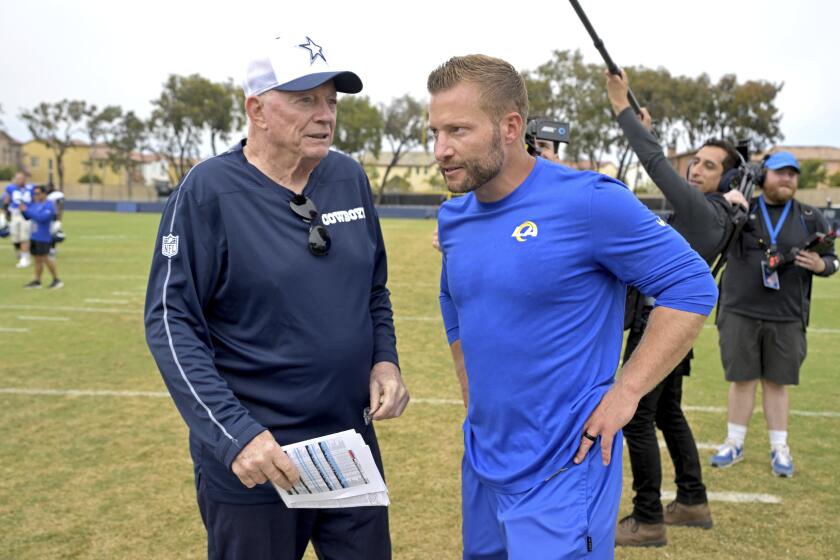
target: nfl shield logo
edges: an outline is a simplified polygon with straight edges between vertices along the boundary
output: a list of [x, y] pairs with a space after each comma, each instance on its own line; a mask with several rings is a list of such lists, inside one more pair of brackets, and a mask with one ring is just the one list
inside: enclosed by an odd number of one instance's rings
[[178, 250], [179, 236], [171, 235], [172, 234], [162, 237], [162, 252], [163, 256], [170, 258], [174, 257], [178, 254]]

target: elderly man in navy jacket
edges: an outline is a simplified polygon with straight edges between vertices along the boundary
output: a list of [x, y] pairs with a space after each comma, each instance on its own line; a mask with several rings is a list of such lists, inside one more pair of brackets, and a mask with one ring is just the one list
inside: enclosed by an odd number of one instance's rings
[[276, 37], [260, 56], [251, 60], [243, 85], [249, 125], [247, 138], [225, 153], [194, 166], [168, 201], [160, 226], [148, 287], [145, 318], [147, 340], [175, 403], [189, 427], [199, 506], [208, 536], [209, 558], [300, 559], [311, 539], [319, 558], [390, 559], [387, 508], [379, 507], [292, 511], [284, 506], [269, 481], [287, 489], [298, 480], [299, 474], [281, 446], [346, 429], [356, 429], [370, 446], [380, 470], [382, 466], [374, 430], [362, 413], [368, 406], [374, 420], [398, 417], [409, 399], [398, 365], [383, 240], [366, 175], [355, 160], [329, 150], [336, 123], [337, 92], [358, 93], [363, 87], [357, 74], [330, 68], [328, 51], [305, 35]]

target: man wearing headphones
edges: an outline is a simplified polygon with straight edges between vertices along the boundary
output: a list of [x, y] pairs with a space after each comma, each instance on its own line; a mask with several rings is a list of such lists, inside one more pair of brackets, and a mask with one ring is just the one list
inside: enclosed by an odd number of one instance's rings
[[751, 201], [748, 219], [740, 236], [733, 242], [723, 277], [717, 324], [720, 336], [720, 350], [726, 378], [729, 382], [727, 438], [710, 461], [713, 467], [728, 467], [742, 460], [745, 435], [753, 410], [756, 388], [761, 382], [763, 406], [769, 434], [771, 467], [774, 476], [791, 477], [794, 472], [793, 460], [787, 442], [788, 411], [788, 385], [798, 385], [800, 368], [806, 356], [806, 332], [809, 316], [812, 276], [831, 276], [840, 268], [831, 237], [818, 235], [829, 232], [829, 225], [819, 211], [794, 199], [800, 171], [799, 163], [790, 152], [778, 152], [765, 159], [758, 182], [763, 194]]
[[[633, 477], [633, 512], [620, 520], [616, 533], [616, 546], [664, 546], [667, 542], [666, 525], [711, 528], [713, 524], [695, 441], [681, 407], [682, 377], [690, 374], [692, 353], [685, 358], [666, 378], [641, 400], [633, 418], [623, 429], [628, 448]], [[608, 96], [619, 124], [642, 165], [674, 209], [670, 224], [709, 265], [724, 251], [733, 230], [733, 204], [748, 205], [738, 190], [722, 194], [719, 189], [724, 174], [738, 165], [740, 156], [729, 142], [713, 139], [706, 142], [693, 158], [686, 177], [682, 177], [667, 160], [657, 139], [651, 132], [651, 116], [645, 108], [638, 118], [627, 100], [629, 85], [626, 75], [617, 76], [607, 73]], [[629, 300], [633, 309], [630, 330], [624, 356], [626, 363], [641, 340], [653, 302], [635, 291]], [[675, 469], [676, 499], [663, 508], [661, 502], [661, 461], [656, 427], [662, 431]]]

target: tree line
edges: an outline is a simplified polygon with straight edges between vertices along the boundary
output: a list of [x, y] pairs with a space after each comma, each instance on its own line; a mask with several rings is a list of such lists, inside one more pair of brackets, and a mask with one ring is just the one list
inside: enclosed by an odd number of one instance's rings
[[[40, 104], [19, 114], [36, 140], [44, 142], [55, 152], [59, 185], [64, 183], [62, 156], [80, 134], [92, 144], [108, 146], [108, 163], [115, 171], [126, 170], [129, 177], [138, 163], [131, 155], [138, 151], [152, 152], [168, 160], [180, 179], [199, 156], [200, 147], [208, 140], [213, 154], [217, 154], [217, 142], [228, 142], [232, 134], [241, 130], [246, 122], [241, 91], [231, 80], [215, 83], [197, 74], [188, 76], [170, 75], [152, 106], [151, 116], [145, 120], [115, 105], [100, 108], [75, 99]], [[752, 151], [761, 151], [784, 139], [780, 128], [781, 114], [774, 103], [784, 84], [758, 80], [739, 81], [734, 74], [726, 74], [715, 82], [706, 74], [694, 77], [672, 75], [666, 68], [625, 67], [636, 97], [651, 110], [659, 137], [666, 145], [693, 150], [712, 136], [738, 141], [749, 140]], [[571, 142], [565, 149], [565, 158], [573, 164], [586, 160], [598, 163], [611, 155], [617, 159], [618, 178], [624, 181], [633, 153], [615, 121], [606, 94], [603, 65], [584, 62], [580, 51], [555, 51], [549, 60], [533, 69], [522, 71], [531, 101], [531, 114], [571, 122]], [[362, 162], [366, 155], [378, 159], [386, 145], [388, 158], [381, 176], [371, 177], [380, 197], [393, 177], [394, 169], [408, 152], [429, 148], [426, 102], [406, 94], [386, 104], [375, 104], [366, 96], [344, 96], [339, 100], [335, 147]], [[826, 178], [833, 184], [840, 184], [840, 173], [828, 178], [819, 163], [808, 162], [802, 187]]]
[[[784, 85], [761, 80], [739, 81], [734, 74], [726, 74], [714, 83], [706, 73], [696, 77], [674, 76], [667, 69], [636, 66], [624, 69], [639, 102], [650, 110], [660, 139], [668, 146], [684, 146], [686, 150], [695, 150], [708, 138], [715, 137], [738, 141], [748, 140], [753, 152], [762, 151], [784, 138], [780, 128], [781, 115], [774, 101]], [[575, 161], [586, 158], [592, 161], [601, 161], [606, 154], [614, 154], [618, 161], [618, 177], [623, 179], [630, 161], [631, 149], [616, 123], [606, 96], [604, 65], [584, 62], [580, 51], [554, 51], [552, 59], [532, 70], [523, 73], [528, 89], [533, 113], [566, 120], [571, 123], [572, 141], [565, 151], [567, 159]]]
[[[200, 156], [200, 149], [205, 140], [209, 140], [213, 155], [217, 154], [217, 142], [228, 142], [231, 134], [244, 126], [245, 118], [240, 89], [230, 80], [223, 82], [213, 82], [197, 74], [186, 76], [170, 75], [165, 83], [159, 97], [151, 101], [152, 111], [148, 119], [139, 118], [134, 111], [124, 111], [119, 105], [111, 105], [101, 108], [81, 100], [63, 100], [53, 103], [42, 102], [30, 109], [21, 111], [19, 117], [26, 125], [35, 140], [45, 143], [54, 152], [59, 185], [63, 186], [65, 182], [63, 159], [68, 149], [81, 137], [88, 141], [90, 146], [107, 146], [107, 164], [116, 172], [125, 171], [130, 185], [133, 172], [141, 162], [134, 157], [137, 152], [150, 152], [165, 158], [181, 179]], [[91, 160], [89, 174], [93, 175], [93, 164]]]

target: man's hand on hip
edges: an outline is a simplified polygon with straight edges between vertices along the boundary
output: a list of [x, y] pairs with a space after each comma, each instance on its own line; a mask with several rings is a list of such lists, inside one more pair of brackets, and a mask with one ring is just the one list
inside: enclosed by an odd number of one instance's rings
[[409, 395], [398, 367], [390, 362], [378, 362], [372, 367], [370, 378], [370, 409], [373, 420], [380, 420], [399, 417], [405, 409], [409, 401]]
[[600, 444], [603, 464], [608, 465], [611, 460], [612, 445], [617, 432], [633, 418], [639, 401], [625, 391], [619, 379], [604, 396], [587, 421], [584, 426], [584, 431], [579, 448], [574, 458], [574, 463], [579, 464], [594, 445], [597, 438], [601, 437]]
[[630, 358], [623, 366], [612, 387], [608, 390], [586, 422], [578, 450], [574, 458], [576, 465], [581, 462], [599, 437], [603, 465], [609, 465], [611, 458], [612, 446], [616, 432], [631, 420], [642, 397], [655, 387], [687, 354], [703, 326], [705, 319], [704, 315], [663, 307], [658, 307], [652, 311], [642, 339]]
[[270, 480], [282, 488], [288, 490], [299, 481], [299, 472], [295, 466], [268, 430], [258, 435], [248, 443], [236, 457], [231, 467], [233, 472], [246, 487], [251, 488]]

